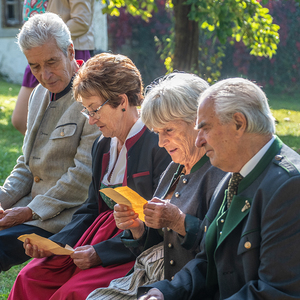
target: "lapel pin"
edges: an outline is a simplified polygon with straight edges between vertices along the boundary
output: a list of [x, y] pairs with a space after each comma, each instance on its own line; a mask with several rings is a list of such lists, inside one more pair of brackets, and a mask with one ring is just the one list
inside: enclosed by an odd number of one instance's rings
[[246, 199], [245, 204], [242, 209], [241, 212], [245, 212], [246, 210], [250, 208], [250, 204], [248, 200], [247, 201]]

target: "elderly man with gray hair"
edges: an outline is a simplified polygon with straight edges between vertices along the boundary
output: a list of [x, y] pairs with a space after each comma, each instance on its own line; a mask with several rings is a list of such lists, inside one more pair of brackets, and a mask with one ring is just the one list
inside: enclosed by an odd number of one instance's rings
[[51, 12], [31, 17], [23, 26], [18, 36], [18, 44], [26, 57], [33, 73], [40, 83], [31, 94], [29, 105], [27, 130], [23, 144], [23, 154], [18, 159], [16, 165], [0, 190], [0, 248], [0, 271], [5, 271], [14, 265], [22, 263], [30, 258], [25, 253], [22, 242], [16, 238], [23, 234], [35, 233], [48, 238], [69, 223], [74, 212], [86, 199], [91, 178], [91, 148], [94, 141], [99, 135], [99, 129], [95, 126], [90, 126], [87, 119], [80, 112], [83, 106], [72, 97], [72, 79], [82, 61], [74, 60], [74, 49], [69, 30], [61, 18]]
[[201, 246], [202, 251], [179, 272], [175, 276], [172, 281], [161, 281], [139, 289], [140, 299], [208, 299], [253, 300], [262, 299], [269, 300], [280, 299], [291, 300], [300, 298], [300, 253], [298, 247], [300, 236], [299, 207], [300, 201], [300, 156], [281, 141], [278, 137], [274, 136], [275, 124], [269, 108], [266, 96], [258, 86], [248, 80], [240, 78], [234, 78], [220, 81], [205, 91], [200, 98], [197, 120], [198, 135], [196, 145], [204, 149], [212, 164], [225, 171], [234, 173], [223, 186], [229, 185], [227, 191], [218, 193], [211, 208], [222, 203], [216, 218], [201, 223], [206, 234]]

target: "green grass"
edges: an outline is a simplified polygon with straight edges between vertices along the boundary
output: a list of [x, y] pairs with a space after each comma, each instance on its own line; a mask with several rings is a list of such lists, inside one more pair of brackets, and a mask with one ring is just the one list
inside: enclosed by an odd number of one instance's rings
[[[4, 183], [5, 178], [8, 176], [16, 162], [16, 160], [22, 152], [21, 148], [23, 140], [23, 136], [12, 126], [11, 121], [11, 115], [15, 105], [17, 97], [20, 87], [19, 85], [10, 84], [0, 79], [0, 186]], [[13, 268], [6, 272], [0, 273], [0, 300], [6, 300], [10, 291], [14, 281], [18, 273], [26, 263], [23, 265], [17, 266]]]
[[0, 137], [0, 185], [3, 184], [5, 179], [12, 169], [18, 157], [21, 153], [21, 148], [23, 137], [11, 124], [11, 115], [15, 105], [17, 97], [20, 87], [19, 85], [10, 84], [0, 80]]
[[292, 95], [272, 94], [271, 91], [265, 91], [269, 99], [269, 104], [271, 108], [273, 115], [277, 121], [276, 130], [276, 134], [280, 137], [283, 142], [299, 153], [300, 153], [300, 95], [298, 94]]
[[[0, 79], [0, 185], [2, 185], [5, 179], [9, 174], [16, 162], [16, 160], [21, 153], [21, 149], [23, 137], [11, 124], [11, 115], [14, 108], [20, 86], [7, 83]], [[275, 118], [279, 123], [276, 125], [278, 134], [282, 141], [300, 153], [300, 103], [299, 99], [300, 95], [288, 96], [272, 94], [271, 92], [266, 92], [268, 96], [270, 105]], [[18, 273], [26, 263], [25, 264], [13, 267], [8, 271], [0, 274], [0, 300], [6, 300], [11, 288]]]

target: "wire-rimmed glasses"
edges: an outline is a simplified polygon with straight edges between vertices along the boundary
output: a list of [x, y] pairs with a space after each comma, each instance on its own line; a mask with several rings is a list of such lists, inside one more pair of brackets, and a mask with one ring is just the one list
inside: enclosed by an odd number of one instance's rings
[[85, 117], [89, 119], [89, 117], [92, 117], [98, 120], [99, 118], [100, 120], [100, 118], [99, 114], [98, 114], [100, 110], [109, 100], [108, 98], [106, 101], [95, 110], [91, 111], [87, 111], [89, 110], [86, 108], [84, 108], [81, 112]]

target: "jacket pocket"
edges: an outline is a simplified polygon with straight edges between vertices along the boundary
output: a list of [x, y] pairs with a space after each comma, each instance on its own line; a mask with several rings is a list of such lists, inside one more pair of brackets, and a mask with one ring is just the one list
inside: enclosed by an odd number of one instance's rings
[[238, 250], [237, 254], [239, 255], [256, 248], [259, 247], [261, 242], [260, 232], [257, 228], [257, 230], [252, 231], [244, 234], [241, 238], [238, 246]]
[[77, 124], [75, 123], [67, 123], [69, 124], [65, 124], [57, 126], [51, 134], [50, 139], [50, 140], [59, 139], [67, 137], [73, 136], [76, 131], [77, 127]]

